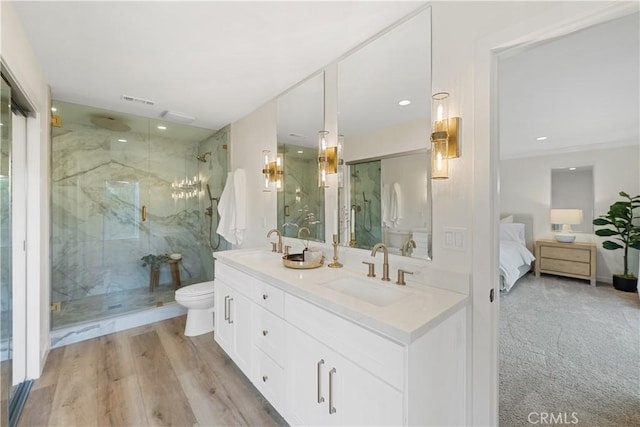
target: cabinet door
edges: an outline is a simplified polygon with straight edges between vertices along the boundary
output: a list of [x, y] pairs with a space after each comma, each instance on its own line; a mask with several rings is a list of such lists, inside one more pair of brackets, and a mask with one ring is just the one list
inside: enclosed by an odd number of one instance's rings
[[407, 424], [403, 421], [403, 396], [400, 392], [370, 373], [343, 358], [337, 365], [334, 375], [334, 383], [341, 388], [335, 395], [334, 408], [341, 413], [341, 425], [382, 425], [394, 426]]
[[336, 415], [329, 414], [329, 386], [328, 379], [331, 361], [327, 357], [326, 347], [291, 325], [286, 324], [286, 355], [285, 370], [287, 395], [286, 400], [285, 416], [291, 425], [335, 425], [339, 423], [332, 420]]
[[220, 280], [216, 280], [214, 285], [215, 289], [214, 298], [215, 296], [215, 311], [214, 315], [215, 323], [215, 329], [214, 334], [215, 340], [226, 353], [230, 356], [232, 356], [233, 350], [233, 325], [229, 321], [229, 311], [228, 300], [232, 297], [230, 288]]
[[251, 325], [251, 303], [248, 298], [235, 291], [231, 290], [229, 302], [229, 322], [232, 327], [233, 339], [233, 355], [230, 355], [239, 368], [251, 379], [251, 355], [253, 350], [252, 346]]

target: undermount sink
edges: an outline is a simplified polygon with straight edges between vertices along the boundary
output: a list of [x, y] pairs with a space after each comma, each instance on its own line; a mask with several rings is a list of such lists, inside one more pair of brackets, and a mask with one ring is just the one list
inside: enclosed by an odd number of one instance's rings
[[362, 279], [355, 277], [344, 277], [338, 279], [323, 283], [323, 286], [380, 307], [388, 306], [410, 295], [411, 293], [394, 287], [391, 283], [383, 284], [376, 282], [380, 279]]

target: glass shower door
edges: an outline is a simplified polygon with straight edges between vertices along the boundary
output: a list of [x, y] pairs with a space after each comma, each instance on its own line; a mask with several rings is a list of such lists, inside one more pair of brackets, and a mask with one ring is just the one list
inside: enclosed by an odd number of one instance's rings
[[12, 147], [11, 110], [10, 106], [11, 98], [11, 89], [4, 79], [0, 79], [0, 205], [0, 382], [1, 386], [0, 393], [0, 425], [8, 425], [9, 417], [9, 404], [13, 390], [12, 363], [13, 322], [12, 279], [12, 236], [11, 197], [11, 161]]

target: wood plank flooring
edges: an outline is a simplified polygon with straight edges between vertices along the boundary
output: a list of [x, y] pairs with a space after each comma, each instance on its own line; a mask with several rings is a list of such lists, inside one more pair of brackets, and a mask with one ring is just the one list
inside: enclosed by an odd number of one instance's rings
[[216, 425], [261, 426], [287, 425], [285, 421], [261, 395], [215, 342], [212, 334], [190, 338], [184, 336], [185, 316], [156, 323], [55, 349], [50, 352], [43, 374], [33, 385], [18, 425], [23, 427], [40, 426], [212, 426]]

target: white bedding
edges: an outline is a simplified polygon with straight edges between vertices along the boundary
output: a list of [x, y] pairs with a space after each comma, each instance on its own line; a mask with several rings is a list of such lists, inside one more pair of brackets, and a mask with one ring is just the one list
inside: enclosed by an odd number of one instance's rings
[[518, 242], [510, 240], [500, 240], [500, 262], [501, 290], [508, 292], [518, 279], [525, 273], [530, 270], [531, 264], [535, 259], [534, 255], [522, 244]]

